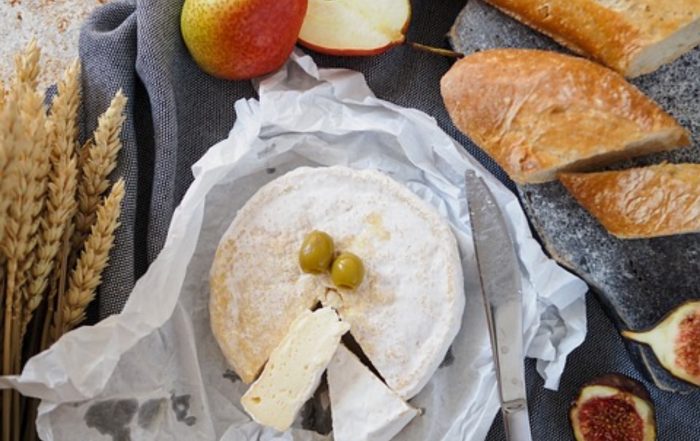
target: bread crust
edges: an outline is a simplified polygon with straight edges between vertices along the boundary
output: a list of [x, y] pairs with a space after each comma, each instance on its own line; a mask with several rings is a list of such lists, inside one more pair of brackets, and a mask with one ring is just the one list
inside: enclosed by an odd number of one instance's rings
[[600, 221], [611, 234], [624, 239], [643, 238], [700, 232], [700, 164], [662, 164], [653, 166], [625, 170], [594, 173], [564, 173], [560, 175], [560, 180], [578, 202]]
[[663, 48], [663, 52], [655, 62], [641, 64], [637, 62], [645, 50], [661, 43], [700, 20], [700, 0], [677, 0], [673, 1], [641, 0], [622, 1], [608, 0], [485, 0], [512, 17], [549, 36], [559, 43], [578, 53], [587, 55], [629, 77], [633, 77], [650, 72], [662, 65], [675, 59], [700, 42], [700, 27], [696, 27], [686, 38], [688, 44]]
[[561, 171], [577, 171], [642, 154], [674, 149], [690, 144], [689, 134], [673, 118], [616, 72], [582, 58], [547, 51], [518, 49], [497, 49], [472, 54], [457, 62], [441, 79], [441, 92], [447, 109], [455, 125], [485, 151], [519, 184], [548, 182], [556, 179], [556, 174]]

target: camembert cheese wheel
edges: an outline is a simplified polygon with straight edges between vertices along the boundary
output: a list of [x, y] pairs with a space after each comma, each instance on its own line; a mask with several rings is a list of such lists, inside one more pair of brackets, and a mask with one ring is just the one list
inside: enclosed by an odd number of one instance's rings
[[[227, 360], [245, 383], [255, 380], [274, 348], [278, 346], [297, 316], [321, 303], [335, 308], [339, 316], [350, 325], [351, 334], [390, 388], [404, 399], [411, 398], [423, 388], [439, 365], [460, 327], [464, 304], [462, 269], [456, 240], [448, 224], [435, 209], [404, 186], [380, 172], [339, 167], [299, 168], [265, 185], [241, 208], [219, 244], [211, 272], [210, 314], [212, 330]], [[327, 275], [306, 274], [299, 268], [298, 253], [304, 237], [313, 230], [325, 231], [334, 239], [336, 251], [348, 251], [362, 258], [366, 273], [363, 282], [354, 290], [338, 289]]]

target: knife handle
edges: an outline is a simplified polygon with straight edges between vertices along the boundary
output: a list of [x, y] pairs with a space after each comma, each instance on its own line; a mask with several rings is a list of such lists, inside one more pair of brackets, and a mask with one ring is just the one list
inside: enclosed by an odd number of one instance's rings
[[505, 427], [506, 441], [532, 441], [527, 404], [524, 403], [520, 406], [514, 406], [510, 408], [507, 406], [503, 406], [503, 418]]

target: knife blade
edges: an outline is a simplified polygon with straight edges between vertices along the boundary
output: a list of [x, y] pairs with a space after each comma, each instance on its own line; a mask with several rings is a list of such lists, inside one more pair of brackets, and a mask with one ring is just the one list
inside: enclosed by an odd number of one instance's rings
[[522, 304], [522, 293], [519, 267], [514, 245], [510, 238], [504, 217], [491, 192], [481, 178], [471, 171], [465, 173], [465, 182], [476, 257], [480, 278], [481, 287], [485, 305], [498, 383], [500, 399], [507, 439], [511, 441], [531, 441], [524, 372], [523, 353]]

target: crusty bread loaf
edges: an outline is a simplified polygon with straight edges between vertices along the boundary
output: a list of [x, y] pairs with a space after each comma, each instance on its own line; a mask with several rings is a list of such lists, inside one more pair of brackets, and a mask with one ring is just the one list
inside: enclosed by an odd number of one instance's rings
[[663, 64], [671, 62], [700, 43], [700, 0], [486, 0], [491, 4], [520, 21], [549, 36], [574, 51], [588, 55], [628, 77], [633, 77], [654, 71]]
[[700, 164], [664, 164], [660, 165], [625, 170], [594, 173], [564, 173], [560, 175], [560, 180], [578, 202], [597, 218], [610, 233], [620, 238], [644, 238], [696, 232], [700, 232]]
[[472, 54], [457, 62], [442, 78], [441, 91], [447, 109], [455, 125], [485, 151], [519, 184], [553, 181], [559, 171], [579, 171], [615, 160], [653, 152], [672, 149], [689, 144], [689, 134], [669, 115], [616, 72], [585, 59], [551, 52], [519, 49], [496, 49]]

